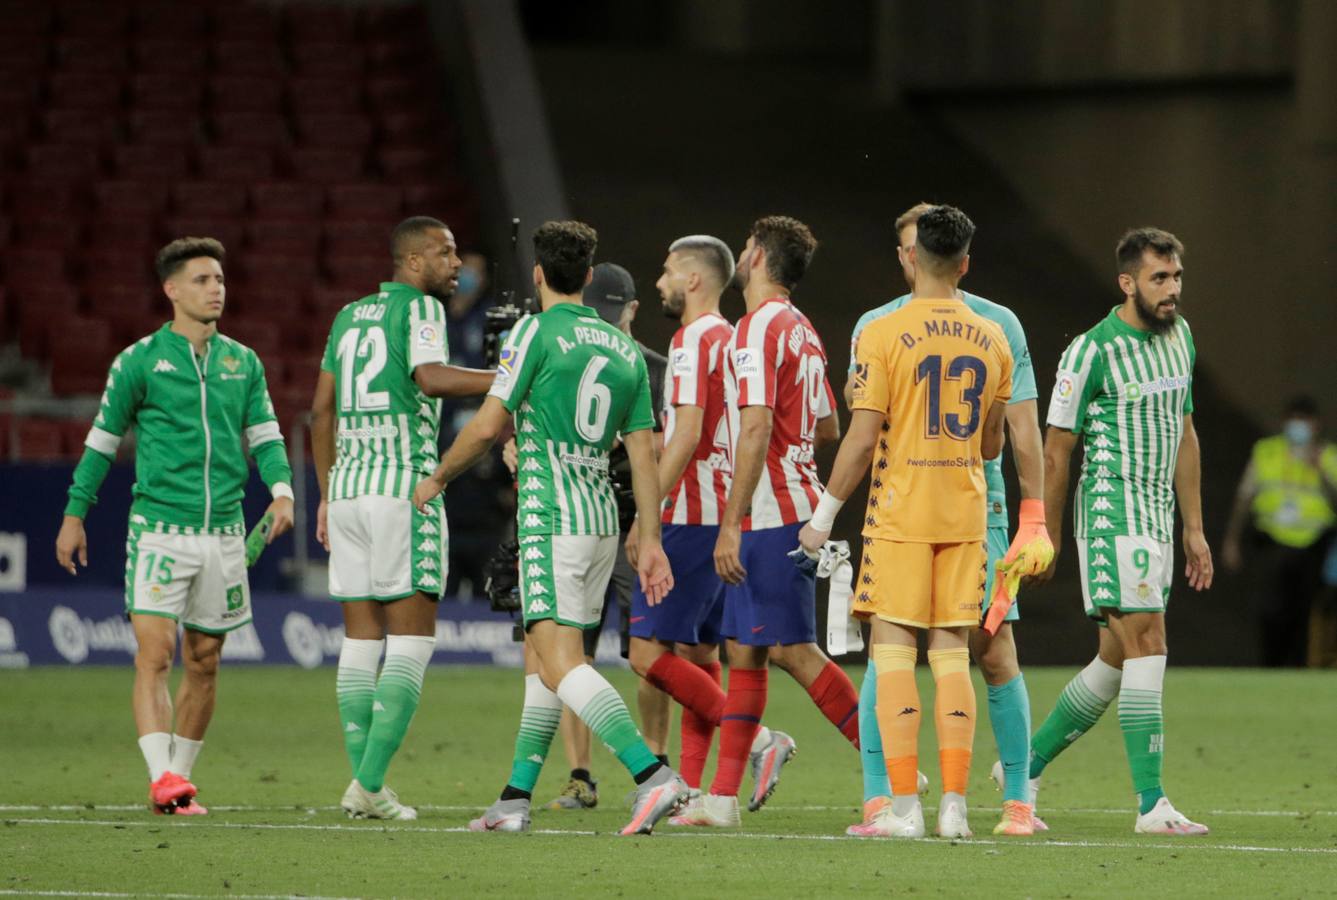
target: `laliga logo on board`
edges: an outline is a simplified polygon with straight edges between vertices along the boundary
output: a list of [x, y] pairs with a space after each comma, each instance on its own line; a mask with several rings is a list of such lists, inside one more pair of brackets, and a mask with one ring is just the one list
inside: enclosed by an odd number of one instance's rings
[[301, 668], [312, 669], [321, 665], [325, 657], [339, 654], [344, 634], [343, 627], [329, 627], [316, 623], [303, 613], [291, 612], [285, 617], [282, 632], [286, 648], [293, 659]]
[[26, 653], [18, 651], [18, 647], [14, 628], [11, 622], [4, 618], [0, 618], [0, 668], [22, 669], [28, 667], [29, 659]]
[[82, 618], [72, 609], [59, 605], [53, 608], [48, 620], [48, 627], [53, 644], [58, 653], [68, 662], [76, 664], [83, 662], [91, 651], [120, 651], [130, 655], [136, 652], [136, 643], [133, 630], [130, 624], [119, 617], [111, 617], [98, 622]]

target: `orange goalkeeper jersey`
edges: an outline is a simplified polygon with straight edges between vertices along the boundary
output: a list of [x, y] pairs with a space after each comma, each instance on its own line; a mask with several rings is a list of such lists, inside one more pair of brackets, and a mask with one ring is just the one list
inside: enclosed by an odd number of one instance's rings
[[887, 417], [875, 454], [864, 531], [866, 537], [905, 542], [953, 543], [981, 540], [985, 537], [987, 489], [981, 453], [982, 429], [993, 403], [1010, 398], [1013, 358], [1001, 327], [977, 314], [959, 300], [917, 299], [871, 323], [861, 334], [858, 344], [852, 408], [876, 411]]

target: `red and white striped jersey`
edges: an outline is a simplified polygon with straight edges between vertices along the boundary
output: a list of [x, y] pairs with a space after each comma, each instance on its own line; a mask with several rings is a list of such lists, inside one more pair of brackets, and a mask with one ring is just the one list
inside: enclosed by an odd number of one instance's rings
[[814, 460], [814, 440], [817, 422], [835, 413], [835, 399], [827, 377], [827, 359], [824, 346], [807, 318], [785, 297], [770, 298], [738, 322], [729, 348], [726, 393], [730, 423], [730, 463], [733, 470], [741, 407], [764, 406], [773, 409], [773, 426], [764, 469], [752, 498], [750, 516], [744, 518], [743, 530], [759, 530], [804, 522], [810, 519], [823, 489]]
[[733, 334], [732, 326], [719, 313], [708, 313], [676, 331], [670, 346], [668, 376], [665, 381], [664, 424], [664, 442], [668, 443], [674, 431], [676, 406], [691, 405], [703, 409], [701, 437], [683, 475], [665, 499], [662, 524], [718, 525], [726, 502], [730, 475], [728, 426], [725, 397], [724, 376], [728, 346]]

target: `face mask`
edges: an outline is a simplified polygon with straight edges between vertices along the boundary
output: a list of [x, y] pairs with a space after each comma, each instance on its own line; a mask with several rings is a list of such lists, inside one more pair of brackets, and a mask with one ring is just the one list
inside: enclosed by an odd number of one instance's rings
[[1312, 424], [1304, 419], [1291, 419], [1284, 424], [1283, 432], [1288, 442], [1294, 446], [1302, 446], [1308, 444], [1313, 439], [1314, 431]]
[[462, 268], [458, 273], [457, 278], [458, 282], [457, 293], [466, 294], [471, 294], [477, 291], [480, 285], [480, 279], [477, 273], [468, 268]]

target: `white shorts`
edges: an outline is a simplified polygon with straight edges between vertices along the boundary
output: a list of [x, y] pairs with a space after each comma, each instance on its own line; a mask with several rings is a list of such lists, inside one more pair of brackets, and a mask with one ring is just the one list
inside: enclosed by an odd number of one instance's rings
[[329, 503], [327, 525], [330, 544], [329, 591], [333, 599], [345, 602], [371, 600], [386, 602], [402, 599], [420, 591], [435, 600], [442, 593], [447, 574], [447, 524], [441, 499], [436, 497], [429, 506], [428, 514], [419, 513], [410, 501], [378, 495], [365, 495]]
[[181, 535], [131, 529], [127, 541], [126, 614], [156, 615], [172, 619], [188, 629], [213, 634], [225, 633], [251, 622], [252, 616], [243, 537], [238, 535]]
[[520, 591], [525, 627], [529, 628], [537, 621], [551, 619], [561, 624], [586, 629], [599, 627], [610, 579], [620, 548], [620, 536], [554, 535], [536, 535], [519, 538]]
[[1092, 618], [1103, 619], [1103, 609], [1115, 609], [1125, 612], [1164, 612], [1167, 607], [1173, 577], [1174, 551], [1172, 544], [1141, 536], [1107, 536], [1077, 538], [1080, 573], [1086, 614]]

